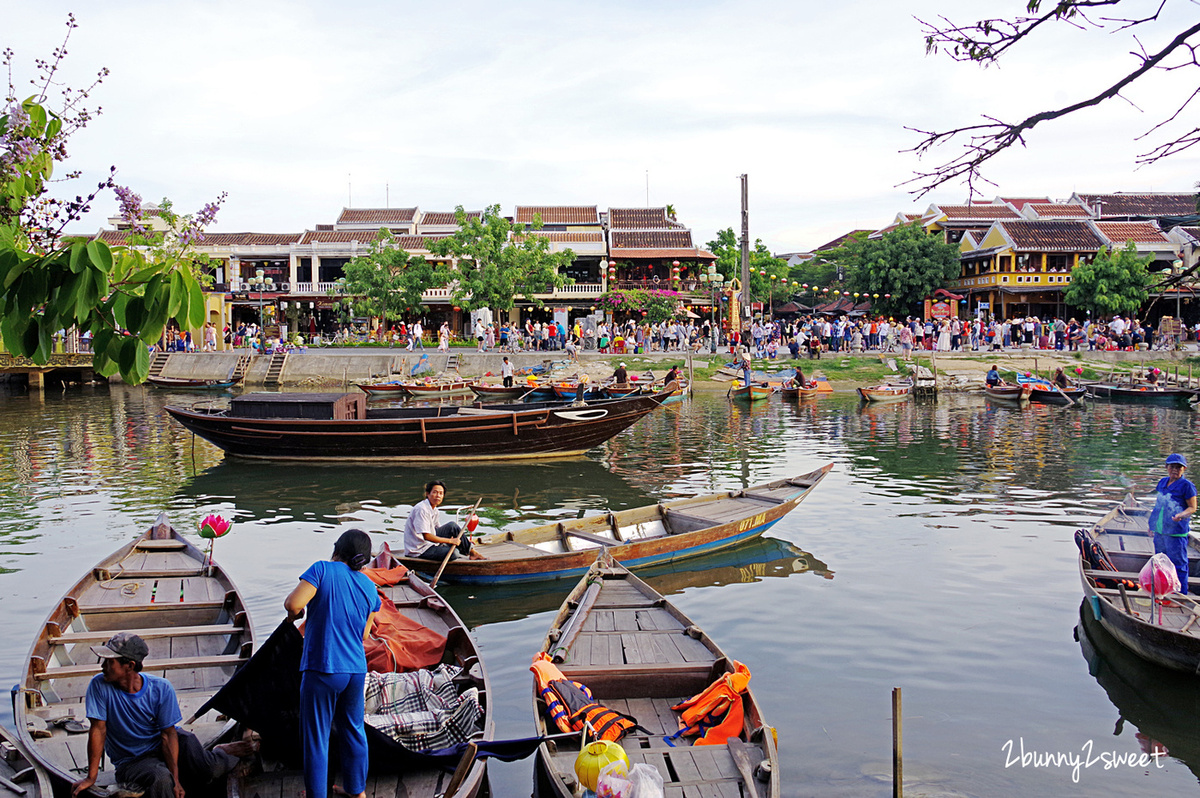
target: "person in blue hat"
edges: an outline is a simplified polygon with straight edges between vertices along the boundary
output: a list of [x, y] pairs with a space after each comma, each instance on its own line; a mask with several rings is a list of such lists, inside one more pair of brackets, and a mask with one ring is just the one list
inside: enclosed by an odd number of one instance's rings
[[1197, 510], [1197, 493], [1195, 485], [1183, 476], [1188, 463], [1182, 454], [1172, 453], [1165, 461], [1168, 475], [1160, 480], [1156, 487], [1156, 504], [1150, 515], [1149, 527], [1154, 539], [1155, 553], [1166, 553], [1175, 566], [1180, 582], [1180, 593], [1188, 594], [1188, 560], [1187, 555], [1190, 518]]

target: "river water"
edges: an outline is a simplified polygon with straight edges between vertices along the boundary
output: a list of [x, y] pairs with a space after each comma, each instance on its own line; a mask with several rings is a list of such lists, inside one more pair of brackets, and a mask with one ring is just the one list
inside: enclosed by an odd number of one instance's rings
[[[847, 394], [791, 406], [775, 398], [761, 407], [732, 406], [719, 392], [661, 409], [585, 458], [549, 463], [440, 469], [247, 463], [229, 460], [164, 417], [163, 404], [196, 402], [196, 396], [118, 386], [0, 395], [0, 675], [16, 684], [33, 638], [52, 603], [95, 562], [136, 535], [164, 510], [183, 531], [214, 511], [236, 521], [214, 553], [241, 588], [263, 637], [281, 620], [281, 600], [308, 563], [328, 557], [337, 534], [355, 525], [395, 542], [423, 481], [436, 475], [450, 485], [444, 510], [482, 500], [484, 525], [498, 530], [793, 476], [833, 461], [835, 469], [807, 500], [757, 542], [733, 551], [650, 573], [647, 579], [754, 672], [752, 685], [778, 730], [786, 795], [891, 795], [891, 688], [902, 687], [907, 795], [1140, 796], [1195, 789], [1200, 768], [1199, 692], [1194, 681], [1144, 666], [1094, 630], [1077, 643], [1081, 595], [1071, 536], [1129, 491], [1150, 492], [1170, 451], [1196, 457], [1197, 415], [1187, 410], [1094, 404], [1083, 409], [997, 406], [978, 396], [945, 396], [937, 403], [864, 407]], [[550, 583], [514, 589], [448, 588], [443, 592], [476, 633], [491, 673], [499, 738], [531, 734], [529, 661], [569, 585]], [[529, 796], [529, 762], [492, 767], [494, 795]], [[1148, 766], [1112, 766], [1112, 757], [1135, 756], [1156, 742], [1171, 751]]]

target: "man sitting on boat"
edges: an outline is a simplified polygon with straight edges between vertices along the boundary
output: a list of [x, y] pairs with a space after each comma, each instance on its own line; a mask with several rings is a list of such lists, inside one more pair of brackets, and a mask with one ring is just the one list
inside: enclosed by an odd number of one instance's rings
[[1000, 375], [997, 367], [994, 363], [986, 375], [986, 385], [989, 387], [1003, 386], [1007, 384]]
[[118, 632], [102, 646], [91, 646], [92, 651], [101, 658], [102, 672], [91, 679], [86, 694], [86, 713], [90, 721], [87, 775], [72, 785], [72, 797], [85, 792], [96, 783], [102, 753], [106, 753], [115, 767], [116, 778], [126, 790], [141, 790], [147, 798], [184, 798], [185, 792], [200, 788], [224, 776], [239, 764], [240, 758], [254, 753], [258, 743], [243, 741], [215, 746], [207, 752], [193, 733], [175, 727], [183, 719], [174, 688], [166, 679], [140, 672], [149, 649], [142, 638], [129, 632]]
[[624, 387], [628, 385], [628, 376], [626, 364], [622, 361], [614, 372], [612, 379], [614, 383], [618, 386]]
[[1060, 389], [1067, 389], [1071, 387], [1068, 379], [1066, 376], [1062, 367], [1058, 367], [1052, 379], [1052, 383]]
[[801, 389], [810, 387], [807, 381], [801, 366], [798, 364], [795, 368], [795, 372], [793, 377], [789, 379], [785, 383], [787, 387], [801, 388]]
[[415, 506], [406, 520], [404, 532], [404, 546], [406, 555], [440, 562], [452, 551], [451, 560], [463, 555], [475, 559], [486, 559], [473, 549], [469, 538], [463, 535], [461, 526], [454, 520], [438, 526], [439, 514], [437, 508], [443, 502], [445, 495], [445, 484], [438, 479], [425, 484], [424, 489], [426, 498]]
[[1149, 519], [1149, 528], [1153, 536], [1155, 553], [1165, 553], [1175, 566], [1180, 583], [1180, 593], [1187, 594], [1189, 569], [1188, 558], [1188, 546], [1190, 519], [1197, 509], [1197, 492], [1195, 486], [1183, 476], [1188, 463], [1182, 454], [1172, 453], [1165, 461], [1168, 475], [1160, 480], [1156, 487], [1156, 502]]

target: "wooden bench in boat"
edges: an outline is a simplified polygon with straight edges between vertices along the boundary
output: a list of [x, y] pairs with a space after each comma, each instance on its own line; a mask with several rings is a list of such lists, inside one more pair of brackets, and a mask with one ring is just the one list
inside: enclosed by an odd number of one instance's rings
[[[167, 670], [194, 669], [221, 667], [239, 667], [250, 658], [239, 654], [205, 657], [183, 658], [160, 660], [147, 659], [143, 665], [143, 671], [148, 672]], [[33, 657], [34, 678], [38, 681], [92, 675], [101, 671], [99, 662], [83, 665], [45, 667], [38, 657]]]
[[[172, 637], [207, 636], [228, 635], [247, 632], [245, 625], [223, 624], [149, 628], [136, 629], [136, 633], [145, 640]], [[48, 630], [48, 641], [49, 645], [100, 644], [108, 640], [113, 634], [112, 630], [59, 633], [57, 624], [50, 623]]]

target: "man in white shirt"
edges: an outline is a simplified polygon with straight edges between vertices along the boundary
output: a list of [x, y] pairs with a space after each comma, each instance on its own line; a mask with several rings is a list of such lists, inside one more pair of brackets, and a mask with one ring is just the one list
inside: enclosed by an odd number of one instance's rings
[[436, 561], [440, 561], [453, 549], [452, 560], [460, 556], [468, 556], [472, 559], [486, 559], [472, 548], [469, 538], [463, 536], [461, 526], [453, 521], [438, 526], [438, 509], [445, 496], [445, 484], [438, 479], [424, 484], [426, 498], [415, 506], [406, 520], [404, 531], [404, 549], [407, 556]]

